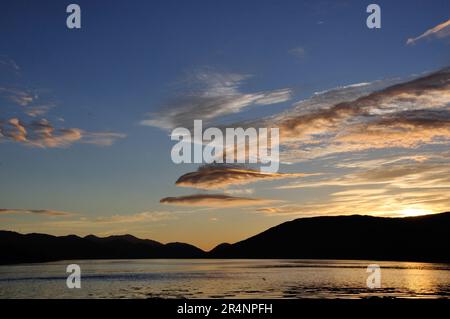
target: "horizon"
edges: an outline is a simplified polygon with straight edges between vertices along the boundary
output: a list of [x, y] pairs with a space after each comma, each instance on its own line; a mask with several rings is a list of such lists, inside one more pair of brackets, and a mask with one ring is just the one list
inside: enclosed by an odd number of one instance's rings
[[309, 219], [333, 217], [371, 217], [387, 219], [395, 219], [416, 218], [439, 215], [450, 214], [450, 211], [438, 213], [414, 216], [403, 216], [391, 217], [387, 216], [381, 217], [382, 216], [363, 215], [358, 214], [350, 215], [336, 215], [304, 217], [301, 217], [290, 220], [288, 220], [264, 230], [260, 233], [254, 234], [246, 238], [243, 238], [235, 242], [222, 242], [217, 244], [211, 248], [207, 249], [202, 248], [192, 244], [188, 242], [184, 242], [176, 240], [165, 242], [161, 242], [152, 238], [142, 238], [134, 236], [135, 235], [125, 233], [121, 234], [113, 234], [106, 236], [98, 236], [94, 234], [90, 234], [82, 236], [72, 233], [61, 235], [54, 235], [46, 233], [21, 233], [16, 231], [8, 230], [4, 230], [0, 229], [0, 232], [9, 232], [16, 233], [20, 235], [48, 235], [56, 237], [64, 237], [75, 236], [81, 239], [84, 239], [91, 236], [102, 239], [106, 238], [115, 237], [121, 237], [130, 236], [137, 239], [142, 240], [149, 240], [157, 242], [163, 245], [171, 244], [176, 243], [187, 244], [195, 247], [207, 253], [224, 244], [232, 244], [232, 245], [256, 236], [272, 228], [275, 228], [284, 224], [287, 223], [303, 219]]
[[[9, 1], [0, 13], [0, 109], [0, 221], [2, 229], [22, 233], [97, 235], [127, 234], [164, 243], [175, 241], [188, 243], [207, 251], [222, 243], [233, 243], [294, 219], [309, 217], [356, 215], [383, 217], [411, 217], [449, 212], [450, 205], [450, 26], [448, 1], [377, 1], [382, 9], [381, 28], [370, 29], [366, 24], [368, 1], [347, 1], [338, 3], [298, 1], [245, 3], [234, 0], [212, 4], [204, 0], [188, 3], [173, 1], [104, 4], [100, 1], [78, 0], [82, 15], [80, 30], [66, 27], [66, 3]], [[202, 120], [203, 128], [279, 128], [279, 154], [277, 172], [261, 172], [261, 163], [238, 163], [234, 166], [217, 163], [174, 163], [170, 150], [176, 145], [169, 134], [177, 128], [193, 128], [196, 120]]]

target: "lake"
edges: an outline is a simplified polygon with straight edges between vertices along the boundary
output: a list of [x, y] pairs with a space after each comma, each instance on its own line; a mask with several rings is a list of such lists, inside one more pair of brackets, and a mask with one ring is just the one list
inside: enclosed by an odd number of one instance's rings
[[[147, 259], [145, 260], [84, 260], [0, 266], [0, 298], [359, 298], [380, 297], [403, 298], [450, 298], [450, 265], [434, 263], [336, 260], [259, 260], [225, 259], [177, 259], [171, 260]], [[78, 264], [81, 268], [81, 289], [68, 289], [66, 283], [67, 276], [66, 267], [70, 264]], [[366, 270], [369, 264], [379, 264], [381, 271], [381, 287], [373, 289], [367, 287], [366, 280], [369, 275]]]

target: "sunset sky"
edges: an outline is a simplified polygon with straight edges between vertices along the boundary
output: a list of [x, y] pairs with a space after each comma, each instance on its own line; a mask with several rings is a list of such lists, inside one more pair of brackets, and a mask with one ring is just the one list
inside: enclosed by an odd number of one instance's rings
[[[0, 4], [0, 229], [29, 233], [95, 235], [130, 234], [163, 242], [182, 241], [207, 250], [222, 242], [236, 242], [285, 221], [307, 216], [366, 214], [377, 216], [409, 216], [450, 211], [450, 4], [449, 0], [417, 1], [377, 1], [381, 8], [381, 29], [368, 29], [366, 7], [374, 1], [131, 1], [127, 2], [77, 1], [82, 10], [82, 29], [73, 31], [66, 27], [66, 1], [18, 1]], [[205, 126], [279, 127], [280, 131], [280, 168], [277, 174], [263, 174], [249, 166], [233, 168], [219, 166], [199, 168], [199, 164], [174, 164], [170, 158], [172, 129], [179, 126], [190, 127], [195, 119], [202, 119]]]

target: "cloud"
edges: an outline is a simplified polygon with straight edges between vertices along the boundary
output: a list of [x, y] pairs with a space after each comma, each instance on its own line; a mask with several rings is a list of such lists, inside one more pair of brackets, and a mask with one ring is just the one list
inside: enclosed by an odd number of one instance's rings
[[228, 207], [249, 206], [253, 206], [264, 205], [275, 201], [272, 200], [255, 198], [241, 197], [236, 197], [227, 195], [217, 194], [194, 194], [196, 195], [191, 195], [175, 197], [167, 197], [160, 200], [160, 203], [165, 204], [187, 206], [198, 206], [219, 208]]
[[402, 112], [381, 117], [371, 122], [357, 125], [347, 131], [337, 135], [334, 141], [347, 151], [357, 151], [364, 150], [368, 148], [374, 149], [379, 148], [414, 148], [420, 145], [446, 143], [450, 142], [450, 111], [446, 110], [418, 110]]
[[[47, 90], [32, 90], [27, 88], [7, 87], [0, 87], [0, 98], [6, 99], [21, 107], [17, 111], [15, 106], [9, 117], [5, 110], [0, 119], [0, 142], [10, 141], [33, 147], [48, 148], [58, 148], [67, 147], [77, 142], [102, 146], [107, 146], [112, 145], [117, 139], [126, 138], [125, 134], [114, 132], [96, 132], [86, 131], [80, 128], [73, 128], [55, 127], [47, 118], [41, 118], [56, 106], [51, 97], [46, 97], [43, 93]], [[17, 71], [20, 69], [13, 60], [0, 56], [0, 66], [7, 66]], [[65, 121], [60, 117], [58, 117], [59, 122]], [[19, 111], [22, 115], [16, 115]], [[30, 116], [33, 120], [28, 120]]]
[[341, 190], [331, 193], [326, 201], [321, 200], [309, 201], [304, 201], [300, 204], [288, 204], [276, 206], [268, 206], [255, 209], [255, 212], [270, 216], [281, 216], [302, 217], [336, 215], [351, 215], [356, 214], [395, 217], [402, 216], [419, 215], [443, 212], [447, 210], [450, 204], [450, 197], [445, 189], [440, 188], [430, 189], [399, 189], [395, 187], [390, 187], [385, 184], [378, 185], [366, 185], [362, 186], [354, 185], [348, 185], [349, 189]]
[[45, 148], [55, 148], [66, 147], [76, 142], [100, 145], [111, 145], [116, 139], [125, 137], [124, 134], [108, 132], [87, 132], [81, 129], [75, 128], [55, 128], [48, 120], [44, 119], [34, 120], [30, 122], [25, 122], [17, 118], [12, 118], [6, 121], [0, 121], [0, 140], [7, 140], [21, 143], [29, 146]]
[[26, 106], [30, 104], [37, 99], [38, 99], [38, 95], [35, 93], [29, 90], [14, 88], [0, 87], [0, 96], [2, 96], [14, 103], [20, 106]]
[[289, 53], [297, 58], [301, 59], [305, 58], [306, 54], [306, 50], [302, 47], [295, 47], [297, 48], [293, 48], [288, 51]]
[[242, 194], [248, 195], [252, 194], [256, 191], [254, 189], [250, 188], [242, 188], [230, 189], [228, 188], [224, 190], [224, 193], [228, 195], [244, 195]]
[[260, 120], [259, 124], [250, 123], [257, 126], [279, 127], [282, 160], [286, 162], [297, 162], [332, 154], [395, 147], [409, 148], [428, 143], [445, 143], [450, 141], [448, 126], [448, 120], [450, 97], [450, 68], [446, 68], [440, 71], [405, 82], [391, 85], [389, 81], [359, 84], [317, 93], [311, 99], [300, 102], [291, 109], [270, 118]]
[[[444, 144], [450, 142], [450, 137], [447, 122], [438, 119], [442, 116], [446, 116], [450, 101], [450, 67], [439, 71], [418, 77], [411, 80], [391, 79], [357, 83], [315, 93], [312, 97], [294, 104], [291, 109], [269, 117], [237, 124], [241, 127], [274, 127], [280, 129], [280, 139], [281, 161], [285, 163], [300, 162], [331, 155], [389, 148], [416, 148], [426, 144]], [[221, 107], [214, 103], [204, 103], [205, 108], [198, 108], [196, 103], [180, 103], [175, 107], [169, 108], [151, 121], [157, 126], [169, 128], [176, 125], [190, 127], [194, 118], [212, 119], [229, 112], [234, 107]], [[239, 85], [246, 77], [237, 75], [223, 75], [205, 73], [196, 75], [203, 81], [210, 82], [206, 90], [196, 91], [191, 95], [202, 100], [212, 98], [216, 101], [224, 97], [244, 97], [254, 99], [254, 94], [237, 94]], [[200, 187], [214, 187], [213, 183], [208, 184], [184, 182], [184, 178], [190, 177], [195, 178], [203, 176], [195, 172], [179, 180], [179, 186]], [[268, 97], [275, 98], [273, 92], [262, 100], [266, 104]], [[230, 180], [238, 182], [238, 177]], [[240, 106], [233, 110], [242, 110]]]
[[17, 74], [20, 70], [20, 68], [18, 64], [12, 59], [6, 56], [0, 55], [0, 67], [2, 67], [8, 70], [12, 71]]
[[383, 166], [353, 174], [356, 183], [365, 183], [370, 184], [383, 183], [388, 184], [389, 187], [395, 187], [404, 189], [409, 188], [419, 189], [420, 188], [450, 188], [450, 165], [444, 162], [436, 163], [424, 163], [402, 164], [398, 164], [387, 166]]
[[411, 45], [416, 43], [417, 41], [428, 38], [432, 37], [443, 38], [450, 36], [450, 20], [447, 20], [447, 21], [440, 24], [428, 30], [422, 34], [414, 38], [409, 38], [406, 43], [407, 45]]
[[[46, 90], [31, 89], [22, 87], [0, 87], [0, 98], [4, 99], [14, 104], [13, 114], [17, 114], [18, 111], [27, 115], [27, 116], [35, 118], [43, 115], [49, 112], [53, 108], [57, 106], [53, 99]], [[4, 117], [6, 112], [5, 111], [3, 115]], [[7, 107], [10, 105], [6, 105]]]
[[36, 117], [41, 116], [49, 112], [49, 110], [56, 106], [53, 104], [48, 104], [46, 105], [40, 105], [28, 107], [25, 111], [25, 115], [26, 114], [31, 117]]
[[[107, 216], [92, 217], [90, 218], [84, 216], [78, 217], [80, 218], [70, 220], [64, 219], [64, 223], [71, 223], [81, 225], [88, 227], [98, 223], [101, 224], [118, 224], [129, 223], [152, 222], [175, 219], [175, 217], [172, 212], [166, 211], [147, 211], [128, 215], [122, 215], [118, 214]], [[55, 210], [37, 209], [0, 209], [0, 215], [32, 214], [46, 216], [61, 217], [80, 215], [69, 212]]]
[[296, 214], [300, 212], [301, 212], [301, 207], [297, 205], [290, 205], [292, 206], [288, 206], [270, 207], [272, 206], [266, 207], [262, 207], [255, 210], [259, 212], [269, 215], [275, 215], [273, 214], [280, 215], [289, 215]]
[[171, 102], [164, 105], [159, 112], [149, 114], [149, 118], [141, 121], [142, 125], [154, 126], [163, 129], [172, 129], [176, 127], [192, 127], [194, 120], [200, 119], [206, 122], [231, 114], [238, 113], [251, 106], [260, 105], [267, 105], [284, 102], [291, 98], [291, 89], [283, 89], [250, 93], [243, 93], [240, 88], [244, 82], [249, 76], [237, 74], [223, 74], [206, 71], [195, 73], [187, 80], [195, 88], [185, 92]]
[[[364, 90], [359, 90], [361, 87], [365, 87], [368, 85], [349, 86], [339, 89], [322, 93], [320, 95], [324, 94], [327, 102], [331, 100], [333, 104], [329, 106], [320, 104], [320, 99], [314, 98], [319, 101], [318, 105], [313, 101], [314, 108], [310, 107], [309, 112], [303, 108], [304, 113], [296, 114], [287, 114], [279, 118], [285, 136], [296, 135], [310, 135], [311, 133], [334, 128], [346, 120], [351, 119], [357, 116], [366, 116], [360, 120], [369, 120], [375, 116], [409, 110], [439, 107], [445, 105], [450, 102], [450, 84], [449, 80], [450, 68], [409, 82], [389, 86], [379, 91], [371, 92], [366, 95]], [[352, 100], [350, 95], [358, 93], [363, 95]], [[361, 92], [355, 92], [355, 87]], [[308, 129], [311, 125], [314, 129]], [[348, 89], [353, 89], [349, 92], [348, 93]]]
[[117, 139], [125, 138], [126, 134], [111, 132], [83, 132], [83, 141], [81, 142], [88, 144], [92, 144], [100, 146], [109, 146], [113, 144]]
[[[449, 184], [446, 176], [448, 164], [428, 162], [436, 157], [417, 154], [405, 154], [402, 159], [387, 159], [385, 152], [383, 161], [371, 162], [374, 166], [382, 166], [382, 172], [373, 172], [369, 162], [365, 166], [345, 167], [338, 164], [349, 164], [342, 160], [349, 156], [354, 159], [356, 154], [368, 154], [376, 151], [383, 152], [395, 148], [397, 152], [413, 151], [425, 146], [445, 146], [450, 144], [450, 67], [408, 80], [394, 79], [358, 83], [316, 93], [310, 98], [294, 104], [292, 108], [279, 114], [245, 123], [244, 127], [278, 127], [280, 131], [280, 152], [283, 162], [305, 162], [313, 159], [323, 160], [338, 170], [328, 174], [323, 173], [312, 178], [307, 174], [266, 174], [246, 168], [221, 165], [212, 165], [201, 167], [196, 171], [185, 174], [176, 181], [176, 185], [204, 189], [225, 189], [229, 186], [242, 185], [259, 181], [304, 177], [300, 181], [277, 187], [279, 189], [314, 187], [385, 187], [390, 189], [396, 201], [395, 206], [398, 211], [405, 202], [397, 193], [401, 193], [403, 189], [412, 187], [427, 192], [435, 188], [446, 189]], [[349, 207], [341, 204], [342, 195], [332, 197], [334, 206], [330, 208], [313, 203], [304, 207], [283, 206], [282, 210], [278, 207], [268, 206], [260, 209], [266, 213], [275, 212], [285, 214], [305, 213], [315, 215], [318, 211], [330, 214]], [[229, 195], [193, 195], [162, 199], [162, 203], [216, 207], [226, 207], [227, 197], [213, 197]], [[363, 202], [361, 206], [376, 212], [373, 203]], [[433, 193], [433, 200], [440, 203], [446, 202], [447, 198], [439, 198]], [[363, 194], [374, 201], [381, 194]], [[343, 175], [341, 170], [355, 170]], [[388, 174], [385, 179], [381, 179], [382, 173]], [[386, 211], [393, 210], [383, 206]], [[352, 205], [360, 204], [355, 200]], [[391, 201], [383, 197], [387, 203]], [[337, 157], [333, 162], [332, 156]]]
[[62, 147], [67, 146], [81, 139], [82, 137], [82, 130], [76, 129], [56, 129], [45, 119], [33, 121], [29, 123], [25, 123], [17, 118], [12, 118], [4, 123], [0, 123], [0, 137], [2, 137], [15, 142], [19, 142], [27, 145], [44, 148], [47, 147]]
[[379, 161], [365, 163], [368, 165], [357, 165], [357, 170], [351, 173], [332, 178], [321, 178], [314, 181], [302, 182], [297, 182], [277, 187], [280, 189], [288, 189], [314, 187], [335, 186], [345, 187], [364, 186], [381, 186], [392, 189], [412, 189], [416, 190], [421, 189], [446, 189], [450, 188], [450, 166], [447, 160], [438, 158], [428, 161], [418, 161], [410, 160], [388, 161], [383, 164]]
[[143, 212], [135, 214], [129, 215], [118, 215], [106, 216], [98, 217], [92, 220], [93, 222], [98, 223], [118, 224], [127, 223], [153, 222], [157, 222], [165, 220], [171, 220], [176, 218], [171, 212], [167, 212], [163, 211], [157, 212], [150, 211], [148, 212]]
[[72, 213], [61, 211], [54, 210], [36, 209], [0, 209], [0, 215], [4, 215], [23, 214], [33, 214], [47, 216], [68, 216], [72, 215]]
[[[72, 214], [77, 216], [70, 216], [51, 213], [49, 216], [64, 217], [62, 218], [45, 218], [38, 221], [25, 218], [18, 218], [22, 210], [8, 210], [4, 214], [11, 214], [10, 218], [3, 218], [2, 229], [17, 231], [18, 228], [23, 232], [42, 232], [56, 235], [77, 234], [81, 236], [91, 234], [104, 235], [129, 233], [144, 238], [155, 238], [154, 230], [168, 222], [178, 219], [177, 212], [167, 211], [146, 211], [134, 214], [120, 214], [97, 216], [93, 216]], [[24, 213], [31, 215], [31, 211], [42, 215], [41, 210], [24, 210]], [[4, 213], [0, 209], [0, 216]]]
[[421, 163], [435, 159], [443, 159], [444, 157], [440, 155], [429, 153], [424, 152], [420, 152], [420, 155], [404, 153], [405, 154], [399, 153], [395, 155], [391, 155], [383, 154], [381, 158], [377, 158], [377, 156], [372, 154], [372, 157], [367, 156], [367, 155], [361, 158], [356, 157], [343, 159], [334, 166], [338, 168], [351, 169], [363, 169], [367, 170], [372, 168], [392, 164], [400, 164]]
[[16, 142], [22, 142], [26, 141], [27, 130], [24, 125], [20, 122], [18, 118], [11, 118], [5, 123], [0, 122], [0, 138], [8, 138]]
[[206, 165], [199, 168], [196, 172], [192, 172], [182, 175], [176, 182], [176, 186], [190, 187], [202, 189], [222, 189], [232, 185], [242, 185], [256, 182], [264, 180], [268, 181], [273, 180], [291, 178], [303, 177], [310, 174], [298, 173], [266, 173], [246, 168], [236, 166], [218, 165]]

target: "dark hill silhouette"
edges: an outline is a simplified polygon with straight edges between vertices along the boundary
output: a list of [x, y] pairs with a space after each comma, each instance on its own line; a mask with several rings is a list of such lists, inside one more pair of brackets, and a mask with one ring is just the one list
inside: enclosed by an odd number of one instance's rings
[[301, 218], [278, 225], [250, 238], [233, 244], [223, 243], [207, 253], [194, 246], [183, 243], [173, 243], [163, 244], [153, 240], [137, 238], [131, 235], [111, 236], [102, 238], [92, 235], [82, 237], [71, 235], [58, 237], [44, 234], [21, 234], [9, 231], [0, 231], [0, 264], [28, 262], [38, 262], [73, 259], [123, 259], [146, 258], [293, 258], [394, 260], [450, 262], [448, 247], [450, 240], [450, 212], [432, 215], [402, 218], [386, 218], [354, 215], [344, 216]]
[[177, 243], [162, 244], [156, 241], [145, 239], [140, 239], [130, 235], [116, 236], [111, 236], [102, 238], [90, 235], [83, 238], [73, 235], [59, 237], [42, 234], [29, 234], [23, 235], [15, 232], [5, 231], [0, 231], [0, 264], [5, 264], [27, 262], [39, 262], [72, 259], [118, 259], [151, 258], [197, 258], [205, 256], [205, 252], [198, 248], [189, 244]]
[[450, 213], [438, 214], [414, 217], [396, 218], [386, 218], [356, 215], [346, 216], [302, 218], [281, 224], [252, 237], [234, 244], [221, 244], [208, 253], [210, 257], [219, 258], [280, 258], [337, 259], [354, 259], [426, 261], [433, 261], [450, 262], [450, 255], [448, 247], [450, 240]]

